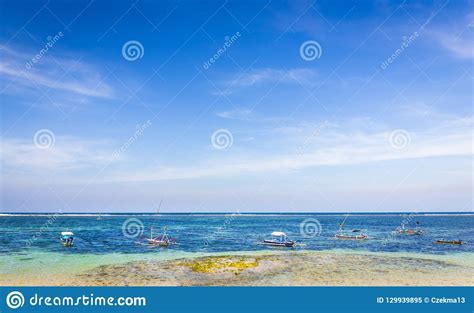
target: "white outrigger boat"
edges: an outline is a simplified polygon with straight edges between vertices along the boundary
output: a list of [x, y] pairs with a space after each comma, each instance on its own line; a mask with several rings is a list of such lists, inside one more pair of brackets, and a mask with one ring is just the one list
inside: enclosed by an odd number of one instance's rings
[[156, 246], [166, 247], [170, 245], [171, 244], [176, 243], [176, 240], [174, 238], [170, 238], [166, 232], [167, 228], [165, 225], [163, 234], [159, 236], [155, 237], [153, 237], [153, 226], [151, 229], [150, 234], [150, 238], [145, 239], [149, 245]]
[[[144, 242], [137, 241], [136, 243], [142, 245], [146, 245], [154, 247], [167, 247], [172, 244], [176, 244], [176, 239], [172, 238], [170, 238], [167, 234], [167, 226], [163, 227], [163, 232], [164, 233], [156, 237], [153, 236], [153, 227], [150, 228], [150, 237], [148, 238], [141, 237], [142, 239], [144, 238]], [[156, 212], [158, 215], [163, 201], [161, 200], [159, 204], [159, 206]]]
[[365, 230], [354, 229], [349, 232], [344, 232], [341, 228], [339, 232], [335, 234], [335, 238], [337, 239], [346, 240], [363, 240], [368, 239], [368, 235], [365, 232]]
[[271, 233], [272, 238], [263, 240], [263, 244], [272, 246], [287, 247], [292, 247], [297, 243], [294, 241], [287, 240], [287, 235], [283, 232], [276, 231]]
[[60, 240], [64, 247], [69, 247], [73, 246], [74, 242], [74, 235], [72, 232], [68, 231], [63, 231], [65, 232], [61, 232], [61, 235]]
[[345, 222], [348, 216], [347, 215], [343, 222], [339, 225], [339, 230], [335, 235], [335, 239], [346, 240], [365, 240], [369, 238], [367, 234], [365, 229], [355, 229], [348, 231], [344, 231], [344, 228]]

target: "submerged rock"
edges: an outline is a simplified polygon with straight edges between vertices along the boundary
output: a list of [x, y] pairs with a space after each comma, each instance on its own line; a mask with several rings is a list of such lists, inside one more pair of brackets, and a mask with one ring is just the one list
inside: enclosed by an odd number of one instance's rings
[[193, 271], [199, 273], [211, 273], [228, 272], [232, 272], [237, 275], [238, 275], [244, 270], [251, 268], [257, 267], [261, 258], [250, 258], [238, 257], [240, 258], [221, 256], [223, 257], [209, 257], [192, 260], [185, 261], [176, 264], [179, 266], [184, 266], [189, 268]]

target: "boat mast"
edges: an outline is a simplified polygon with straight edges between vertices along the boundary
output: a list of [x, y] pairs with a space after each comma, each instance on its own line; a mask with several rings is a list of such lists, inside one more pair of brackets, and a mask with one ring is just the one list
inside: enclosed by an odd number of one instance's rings
[[163, 200], [164, 199], [161, 199], [159, 205], [158, 209], [157, 210], [157, 214], [159, 214], [160, 210]]
[[339, 224], [339, 227], [341, 231], [342, 231], [342, 230], [344, 226], [345, 222], [347, 219], [349, 215], [350, 214], [346, 215], [346, 216], [341, 224]]

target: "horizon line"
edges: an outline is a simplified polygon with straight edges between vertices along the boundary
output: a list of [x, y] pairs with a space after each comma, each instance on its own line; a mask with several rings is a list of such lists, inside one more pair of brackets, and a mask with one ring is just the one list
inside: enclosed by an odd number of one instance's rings
[[40, 212], [0, 212], [0, 215], [42, 215], [46, 214], [73, 215], [125, 215], [160, 215], [160, 214], [164, 215], [169, 214], [173, 215], [180, 214], [188, 215], [197, 214], [219, 214], [217, 215], [228, 214], [245, 215], [258, 214], [262, 215], [269, 214], [295, 214], [299, 215], [304, 214], [364, 214], [368, 215], [373, 214], [424, 214], [474, 214], [474, 211], [401, 211], [392, 211], [372, 212], [368, 211], [354, 212], [343, 211], [327, 212], [319, 212], [301, 211], [295, 212], [283, 211], [267, 212], [257, 211], [249, 212], [229, 211], [207, 212], [94, 212], [72, 212], [50, 211], [44, 211]]

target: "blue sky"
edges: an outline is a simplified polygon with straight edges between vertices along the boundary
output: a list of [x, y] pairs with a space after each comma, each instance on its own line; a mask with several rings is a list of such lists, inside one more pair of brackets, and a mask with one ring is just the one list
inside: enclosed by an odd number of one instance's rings
[[472, 1], [214, 1], [115, 1], [113, 6], [107, 1], [1, 1], [0, 59], [2, 195], [1, 212], [63, 211], [68, 212], [154, 211], [163, 198], [162, 212], [231, 211], [303, 211], [320, 212], [351, 211], [472, 211], [472, 114], [473, 24]]

